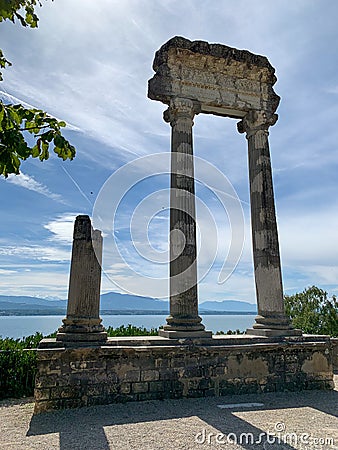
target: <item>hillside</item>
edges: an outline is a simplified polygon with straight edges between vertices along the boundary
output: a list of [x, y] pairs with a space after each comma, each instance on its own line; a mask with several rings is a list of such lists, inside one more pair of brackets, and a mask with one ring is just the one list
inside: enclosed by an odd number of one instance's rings
[[[110, 292], [101, 295], [101, 314], [138, 314], [142, 313], [147, 314], [154, 314], [158, 313], [167, 314], [169, 310], [169, 302], [166, 300], [161, 300], [148, 297], [142, 297], [134, 295]], [[10, 296], [0, 295], [0, 315], [53, 315], [66, 313], [67, 300], [52, 300], [34, 297], [24, 296]], [[257, 306], [246, 302], [231, 300], [225, 300], [220, 302], [216, 301], [206, 301], [201, 303], [199, 307], [201, 313], [209, 314], [213, 312], [221, 314], [228, 313], [254, 313]]]

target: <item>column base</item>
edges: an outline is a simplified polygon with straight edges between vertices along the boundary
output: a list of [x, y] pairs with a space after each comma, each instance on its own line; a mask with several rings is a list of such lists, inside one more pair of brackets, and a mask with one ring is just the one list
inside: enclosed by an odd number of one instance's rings
[[302, 331], [298, 329], [293, 329], [290, 318], [283, 314], [275, 313], [277, 314], [260, 314], [255, 317], [255, 322], [252, 328], [246, 329], [246, 334], [250, 335], [271, 337], [278, 336], [302, 336]]
[[262, 328], [248, 328], [245, 332], [245, 334], [250, 335], [260, 336], [267, 337], [281, 337], [296, 336], [300, 336], [302, 335], [302, 331], [298, 329], [292, 329]]
[[104, 330], [103, 332], [81, 333], [58, 332], [56, 336], [56, 341], [60, 341], [66, 344], [66, 343], [70, 344], [70, 343], [82, 345], [85, 344], [101, 344], [107, 341], [107, 334]]
[[67, 317], [62, 320], [63, 324], [58, 330], [58, 332], [63, 333], [85, 333], [100, 332], [104, 331], [104, 327], [103, 327], [101, 318], [87, 318]]
[[88, 343], [92, 344], [97, 343], [101, 344], [107, 340], [107, 334], [102, 324], [101, 325], [102, 319], [98, 318], [93, 319], [89, 318], [70, 318], [66, 317], [63, 321], [63, 325], [59, 328], [56, 336], [56, 340], [65, 343], [82, 343], [80, 344]]
[[177, 316], [170, 315], [166, 318], [167, 323], [159, 332], [159, 336], [172, 339], [199, 339], [204, 338], [208, 339], [212, 337], [212, 331], [205, 331], [205, 326], [201, 323], [202, 319], [200, 316], [185, 315], [181, 315]]
[[186, 330], [187, 331], [181, 330], [170, 330], [169, 327], [167, 329], [163, 329], [159, 330], [159, 336], [171, 339], [211, 339], [212, 337], [212, 332], [210, 331], [202, 330], [198, 331]]
[[303, 334], [301, 330], [298, 330], [292, 327], [291, 320], [285, 314], [281, 313], [260, 312], [255, 318], [255, 322], [252, 327], [247, 329], [245, 333], [246, 334], [257, 336], [265, 336], [269, 337], [278, 336], [300, 336]]

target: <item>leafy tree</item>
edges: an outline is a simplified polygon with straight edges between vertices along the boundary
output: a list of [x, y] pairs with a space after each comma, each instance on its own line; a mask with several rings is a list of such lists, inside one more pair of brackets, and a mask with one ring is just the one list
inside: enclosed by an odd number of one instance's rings
[[291, 318], [294, 326], [302, 330], [306, 333], [315, 334], [324, 334], [336, 337], [338, 336], [338, 302], [336, 297], [328, 298], [327, 292], [315, 286], [306, 288], [303, 292], [290, 296], [285, 296], [285, 300], [286, 312]]
[[[49, 151], [50, 144], [54, 146], [53, 150], [58, 156], [64, 160], [68, 159], [72, 160], [75, 155], [75, 149], [62, 134], [61, 129], [66, 126], [65, 122], [55, 119], [42, 110], [31, 108], [27, 108], [20, 104], [13, 105], [4, 103], [0, 101], [0, 175], [7, 177], [10, 173], [19, 174], [21, 162], [29, 157], [38, 158], [42, 161], [48, 159], [50, 154]], [[37, 4], [43, 6], [39, 0], [0, 0], [0, 22], [7, 20], [11, 20], [14, 24], [17, 19], [24, 27], [36, 28], [39, 20], [34, 9]], [[5, 57], [0, 48], [0, 68], [2, 69], [12, 64]], [[30, 133], [33, 137], [34, 144], [32, 145], [25, 139]], [[2, 79], [2, 74], [0, 71], [0, 82]]]

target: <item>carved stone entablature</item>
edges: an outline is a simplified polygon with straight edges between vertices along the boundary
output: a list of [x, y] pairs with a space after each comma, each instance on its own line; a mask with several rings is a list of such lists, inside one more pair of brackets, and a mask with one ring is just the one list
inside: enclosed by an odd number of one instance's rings
[[266, 57], [253, 54], [246, 50], [240, 50], [219, 44], [212, 44], [202, 41], [191, 41], [182, 37], [174, 37], [162, 46], [156, 53], [153, 65], [155, 74], [148, 84], [148, 98], [157, 100], [169, 105], [171, 100], [176, 97], [189, 99], [201, 105], [201, 112], [223, 116], [238, 118], [243, 118], [250, 110], [266, 111], [269, 116], [273, 115], [277, 108], [280, 99], [273, 89], [276, 80], [275, 71]]

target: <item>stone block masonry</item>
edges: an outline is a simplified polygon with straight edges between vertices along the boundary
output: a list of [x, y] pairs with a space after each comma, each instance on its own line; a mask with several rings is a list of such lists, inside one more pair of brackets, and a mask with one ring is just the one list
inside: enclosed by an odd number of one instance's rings
[[35, 414], [50, 410], [120, 402], [175, 398], [185, 398], [281, 391], [296, 391], [308, 389], [333, 389], [332, 352], [330, 339], [326, 337], [316, 337], [286, 338], [274, 341], [268, 338], [239, 336], [219, 337], [214, 336], [210, 345], [173, 342], [163, 338], [140, 338], [137, 344], [116, 338], [110, 338], [105, 346], [70, 348], [39, 348], [38, 353], [38, 369], [35, 392]]
[[338, 338], [332, 338], [331, 341], [332, 345], [333, 363], [333, 367], [334, 371], [338, 372]]

